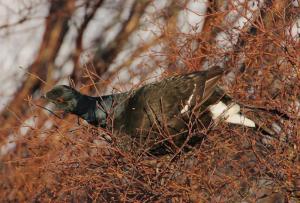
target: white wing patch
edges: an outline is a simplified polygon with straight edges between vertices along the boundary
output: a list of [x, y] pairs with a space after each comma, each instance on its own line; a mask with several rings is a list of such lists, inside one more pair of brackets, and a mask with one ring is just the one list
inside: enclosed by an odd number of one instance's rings
[[181, 115], [182, 114], [188, 111], [191, 105], [191, 102], [193, 98], [196, 88], [196, 84], [194, 84], [194, 88], [192, 93], [189, 98], [186, 104], [181, 111]]
[[209, 109], [212, 115], [213, 120], [225, 119], [225, 122], [230, 123], [242, 125], [249, 127], [255, 127], [255, 123], [251, 120], [240, 114], [240, 107], [238, 104], [232, 103], [232, 104], [227, 106], [227, 105], [220, 101], [217, 104], [213, 105], [210, 106]]

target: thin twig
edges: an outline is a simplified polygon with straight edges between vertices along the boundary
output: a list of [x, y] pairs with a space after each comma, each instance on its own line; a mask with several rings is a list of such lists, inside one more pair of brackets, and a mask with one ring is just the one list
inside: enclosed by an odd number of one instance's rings
[[39, 107], [47, 111], [55, 116], [60, 119], [61, 119], [63, 118], [59, 116], [49, 109], [47, 109], [47, 108], [42, 106], [38, 104], [33, 104], [36, 105], [38, 107]]

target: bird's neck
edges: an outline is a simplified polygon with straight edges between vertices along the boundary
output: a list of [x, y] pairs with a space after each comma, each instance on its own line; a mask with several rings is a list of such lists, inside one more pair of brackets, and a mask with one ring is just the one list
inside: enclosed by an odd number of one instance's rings
[[111, 109], [112, 105], [112, 98], [109, 97], [111, 96], [96, 97], [92, 97], [84, 95], [82, 95], [78, 100], [75, 110], [72, 113], [76, 114], [89, 123], [94, 125], [98, 125], [102, 127], [106, 127], [106, 121], [108, 114]]
[[111, 95], [107, 95], [109, 96], [96, 97], [96, 105], [94, 110], [96, 121], [97, 121], [96, 124], [101, 126], [102, 127], [107, 127], [107, 120], [109, 116], [112, 112], [113, 104], [113, 98]]

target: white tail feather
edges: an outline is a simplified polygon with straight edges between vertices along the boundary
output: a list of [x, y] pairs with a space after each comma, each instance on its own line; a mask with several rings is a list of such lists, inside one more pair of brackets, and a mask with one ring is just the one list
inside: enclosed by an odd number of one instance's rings
[[240, 107], [239, 105], [234, 103], [228, 106], [222, 102], [221, 101], [214, 105], [210, 105], [209, 109], [212, 115], [212, 119], [215, 120], [223, 119], [228, 123], [243, 125], [249, 127], [255, 127], [255, 123], [251, 120], [240, 114]]
[[243, 125], [249, 127], [255, 127], [255, 123], [251, 120], [240, 114], [236, 114], [229, 116], [225, 121], [229, 123]]

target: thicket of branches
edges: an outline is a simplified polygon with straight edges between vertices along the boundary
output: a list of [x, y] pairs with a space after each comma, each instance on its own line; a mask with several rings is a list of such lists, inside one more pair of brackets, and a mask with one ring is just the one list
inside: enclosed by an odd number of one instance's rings
[[[300, 133], [299, 117], [300, 113], [300, 38], [292, 32], [299, 16], [299, 2], [287, 0], [247, 1], [203, 1], [207, 7], [202, 21], [183, 32], [180, 20], [184, 12], [189, 11], [201, 15], [188, 7], [191, 2], [187, 1], [165, 0], [162, 6], [157, 6], [156, 1], [144, 0], [118, 1], [92, 0], [50, 0], [48, 1], [28, 1], [25, 9], [30, 11], [38, 4], [45, 3], [48, 7], [48, 13], [44, 21], [44, 33], [37, 53], [31, 65], [26, 67], [26, 73], [13, 98], [2, 111], [0, 119], [1, 123], [0, 201], [51, 201], [148, 202], [156, 201], [167, 202], [242, 202], [271, 202], [300, 201], [300, 161], [299, 157]], [[116, 136], [99, 128], [95, 128], [81, 122], [78, 124], [76, 117], [70, 115], [60, 120], [40, 107], [48, 105], [38, 97], [44, 92], [63, 79], [68, 79], [71, 84], [84, 93], [96, 95], [111, 91], [121, 91], [138, 83], [143, 83], [154, 71], [160, 70], [162, 78], [169, 75], [204, 69], [216, 64], [226, 67], [231, 71], [224, 77], [221, 85], [234, 99], [250, 106], [261, 107], [270, 110], [253, 112], [258, 119], [277, 132], [274, 136], [263, 135], [261, 132], [221, 123], [206, 135], [205, 139], [189, 152], [159, 157], [148, 156], [142, 151], [132, 151], [126, 147], [126, 138]], [[107, 15], [108, 20], [102, 28], [93, 33], [94, 37], [88, 48], [83, 45], [90, 26], [99, 26], [100, 15]], [[0, 30], [6, 30], [30, 20], [31, 11], [25, 13], [15, 23], [0, 25]], [[66, 48], [64, 44], [71, 41], [72, 46], [67, 47], [69, 53], [62, 62], [58, 63], [59, 58]], [[72, 64], [71, 72], [64, 74], [65, 64]], [[142, 32], [150, 33], [151, 37], [142, 40]], [[15, 146], [10, 150], [5, 150], [8, 144], [13, 142]], [[108, 134], [111, 138], [110, 143], [104, 139]], [[281, 112], [282, 116], [270, 113], [273, 111]], [[122, 74], [126, 76], [125, 80], [120, 78]]]

